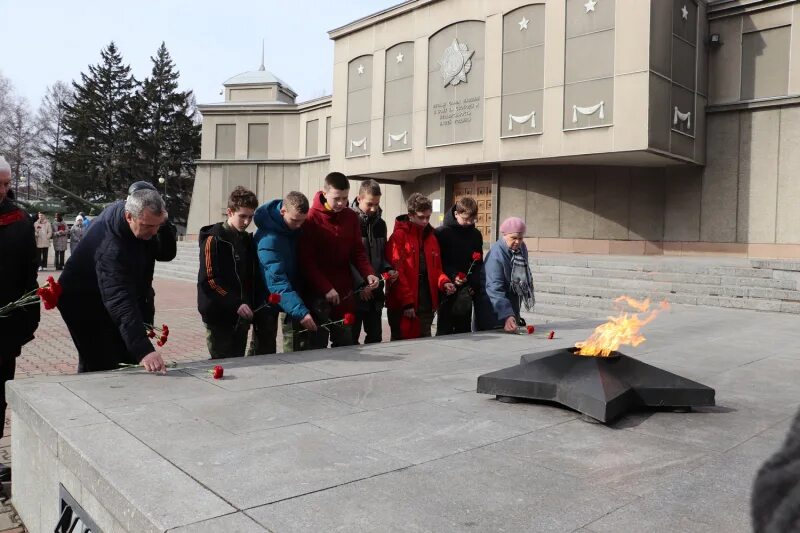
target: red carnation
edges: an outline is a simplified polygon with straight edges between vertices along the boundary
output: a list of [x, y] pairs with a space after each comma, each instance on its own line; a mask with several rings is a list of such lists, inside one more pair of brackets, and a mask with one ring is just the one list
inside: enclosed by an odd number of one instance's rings
[[211, 372], [212, 372], [213, 379], [222, 379], [224, 374], [224, 369], [221, 365], [216, 365]]
[[455, 277], [456, 281], [466, 281], [467, 277], [467, 275], [466, 274], [462, 272], [458, 272]]
[[352, 325], [355, 321], [355, 315], [352, 313], [345, 313], [343, 319], [343, 325], [348, 326]]
[[381, 274], [382, 279], [386, 281], [388, 281], [391, 277], [392, 276], [388, 273], [390, 272], [385, 272]]
[[269, 294], [267, 302], [271, 305], [276, 305], [280, 303], [281, 301], [281, 295], [276, 293], [272, 293], [270, 294]]
[[535, 330], [535, 327], [532, 325], [528, 325], [527, 328], [527, 333], [529, 334], [533, 334]]
[[156, 333], [153, 329], [149, 329], [147, 333], [147, 336], [150, 338], [154, 338], [156, 337]]
[[167, 325], [166, 324], [162, 324], [162, 331], [164, 335], [168, 335], [169, 333], [169, 329]]
[[164, 343], [162, 339], [158, 340], [156, 344], [157, 344], [158, 347], [163, 347]]
[[472, 260], [473, 262], [480, 261], [482, 258], [482, 253], [477, 251], [472, 253]]
[[553, 339], [555, 335], [555, 331], [552, 330], [549, 332], [548, 339]]

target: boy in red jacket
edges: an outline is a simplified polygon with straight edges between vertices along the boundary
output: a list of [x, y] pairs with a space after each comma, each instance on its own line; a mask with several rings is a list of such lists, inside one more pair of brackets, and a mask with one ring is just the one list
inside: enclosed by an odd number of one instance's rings
[[[348, 208], [349, 181], [343, 173], [333, 172], [326, 176], [322, 190], [315, 195], [298, 245], [299, 269], [305, 282], [305, 296], [317, 324], [323, 325], [327, 322], [343, 320], [345, 313], [355, 313], [355, 299], [351, 264], [367, 282], [366, 290], [376, 289], [379, 283], [367, 256], [361, 237], [361, 229], [358, 215]], [[340, 322], [319, 329], [316, 333], [305, 332], [312, 337], [312, 348], [326, 348], [330, 337], [333, 347], [351, 345], [353, 341], [350, 326]]]
[[432, 202], [420, 193], [413, 193], [409, 198], [407, 204], [408, 214], [397, 217], [393, 233], [386, 246], [386, 257], [400, 276], [388, 291], [386, 302], [391, 333], [391, 340], [400, 340], [405, 338], [430, 337], [433, 317], [439, 305], [439, 291], [443, 291], [449, 296], [455, 292], [455, 287], [449, 278], [443, 273], [439, 245], [429, 221], [432, 213]]

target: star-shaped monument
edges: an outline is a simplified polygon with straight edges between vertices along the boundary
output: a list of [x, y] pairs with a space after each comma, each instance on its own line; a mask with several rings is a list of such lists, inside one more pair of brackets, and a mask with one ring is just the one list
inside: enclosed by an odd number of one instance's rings
[[586, 4], [584, 4], [585, 9], [586, 13], [593, 12], [595, 11], [595, 7], [597, 3], [597, 0], [588, 0]]
[[520, 31], [527, 30], [530, 20], [523, 16], [521, 20], [518, 22]]
[[614, 352], [611, 357], [590, 357], [574, 355], [568, 348], [524, 355], [518, 365], [482, 375], [478, 379], [476, 392], [497, 395], [499, 400], [522, 399], [556, 402], [604, 423], [614, 420], [629, 410], [644, 407], [669, 407], [685, 409], [695, 406], [715, 406], [715, 393], [714, 389], [642, 362], [636, 359]]
[[688, 18], [688, 10], [685, 4], [683, 6], [681, 9], [681, 15], [683, 20], [687, 20]]
[[398, 63], [402, 63], [404, 58], [404, 56], [401, 51], [396, 57], [396, 62]]
[[363, 75], [365, 70], [363, 64], [359, 64], [357, 71], [359, 75]]

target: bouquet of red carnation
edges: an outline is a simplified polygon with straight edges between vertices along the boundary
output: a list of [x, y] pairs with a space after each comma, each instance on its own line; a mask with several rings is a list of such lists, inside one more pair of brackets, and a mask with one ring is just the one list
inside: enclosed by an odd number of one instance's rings
[[157, 342], [157, 347], [163, 347], [166, 343], [168, 339], [169, 333], [169, 329], [166, 324], [162, 324], [162, 327], [159, 329], [152, 325], [145, 324], [145, 329], [149, 338], [154, 338], [159, 335], [159, 339]]
[[53, 276], [48, 276], [46, 284], [31, 291], [25, 294], [17, 300], [6, 305], [0, 308], [0, 318], [8, 315], [15, 310], [30, 305], [38, 305], [39, 301], [43, 303], [46, 310], [54, 309], [57, 306], [58, 300], [62, 292], [62, 286], [55, 280]]

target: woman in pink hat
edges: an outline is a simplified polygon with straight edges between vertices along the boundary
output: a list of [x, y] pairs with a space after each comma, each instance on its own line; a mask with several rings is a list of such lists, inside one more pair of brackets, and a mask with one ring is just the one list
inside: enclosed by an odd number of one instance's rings
[[529, 312], [533, 309], [535, 302], [533, 281], [528, 259], [528, 251], [523, 239], [526, 229], [525, 221], [517, 217], [509, 217], [500, 226], [501, 238], [492, 245], [485, 259], [486, 291], [498, 324], [507, 332], [515, 334], [520, 323], [520, 311], [523, 304]]

